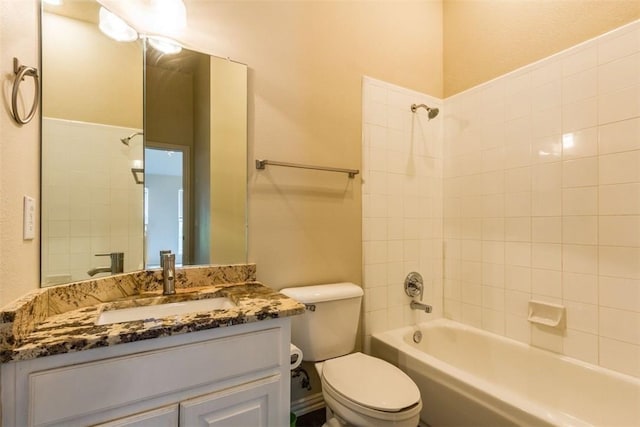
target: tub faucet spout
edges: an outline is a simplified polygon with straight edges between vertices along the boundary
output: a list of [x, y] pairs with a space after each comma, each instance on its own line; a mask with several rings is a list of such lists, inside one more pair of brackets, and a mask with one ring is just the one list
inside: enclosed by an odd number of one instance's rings
[[431, 313], [432, 311], [432, 306], [415, 301], [411, 301], [410, 306], [411, 309], [424, 311], [427, 313]]

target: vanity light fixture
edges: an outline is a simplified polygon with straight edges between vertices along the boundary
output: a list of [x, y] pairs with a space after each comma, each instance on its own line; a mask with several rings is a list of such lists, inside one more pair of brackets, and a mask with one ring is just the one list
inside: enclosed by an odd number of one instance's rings
[[123, 20], [103, 7], [101, 7], [99, 13], [99, 28], [104, 34], [113, 39], [120, 42], [130, 42], [138, 39], [138, 32], [130, 26]]
[[148, 18], [152, 28], [149, 34], [155, 34], [147, 36], [149, 43], [153, 48], [165, 54], [178, 54], [182, 49], [181, 45], [170, 38], [156, 34], [162, 34], [167, 35], [182, 31], [187, 26], [186, 11], [186, 7], [183, 0], [150, 0], [149, 4], [150, 8]]
[[150, 2], [151, 16], [148, 18], [153, 21], [153, 26], [159, 30], [171, 32], [177, 30], [185, 29], [187, 24], [186, 13], [186, 7], [183, 0], [151, 0]]
[[181, 45], [170, 39], [165, 37], [157, 36], [147, 36], [148, 41], [151, 46], [155, 49], [165, 54], [175, 54], [180, 53], [182, 49]]

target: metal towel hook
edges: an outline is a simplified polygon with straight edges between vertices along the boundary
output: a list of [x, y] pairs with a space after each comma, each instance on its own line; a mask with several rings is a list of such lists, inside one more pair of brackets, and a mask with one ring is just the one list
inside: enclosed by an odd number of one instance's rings
[[[16, 75], [13, 85], [11, 107], [14, 120], [19, 124], [28, 124], [34, 116], [38, 106], [40, 94], [40, 88], [38, 71], [35, 67], [21, 66], [18, 59], [14, 57], [13, 62], [13, 70]], [[26, 117], [21, 117], [18, 111], [18, 102], [19, 86], [26, 76], [33, 77], [35, 87], [33, 103], [31, 109]]]

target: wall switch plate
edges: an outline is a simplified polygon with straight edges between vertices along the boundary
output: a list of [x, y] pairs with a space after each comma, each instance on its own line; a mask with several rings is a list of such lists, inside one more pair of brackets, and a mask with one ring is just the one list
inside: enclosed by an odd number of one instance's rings
[[36, 205], [36, 203], [34, 198], [28, 196], [24, 196], [23, 211], [23, 240], [33, 240], [35, 237]]

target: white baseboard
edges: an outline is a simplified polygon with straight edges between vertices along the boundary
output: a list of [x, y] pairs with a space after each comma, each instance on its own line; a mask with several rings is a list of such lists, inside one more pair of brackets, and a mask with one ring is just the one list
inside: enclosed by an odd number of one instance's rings
[[295, 401], [291, 402], [291, 406], [290, 410], [298, 416], [306, 414], [325, 407], [325, 403], [321, 392], [319, 392], [302, 398]]

